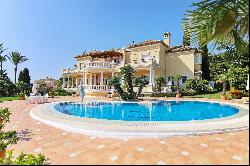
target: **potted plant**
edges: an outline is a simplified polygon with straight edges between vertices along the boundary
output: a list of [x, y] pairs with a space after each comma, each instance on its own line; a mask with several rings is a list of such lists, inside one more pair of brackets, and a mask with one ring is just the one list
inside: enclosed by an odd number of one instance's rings
[[162, 85], [166, 84], [166, 82], [164, 78], [162, 77], [157, 77], [155, 80], [158, 93], [161, 93], [162, 87]]
[[179, 83], [180, 79], [182, 78], [180, 74], [179, 76], [178, 74], [174, 76], [173, 79], [173, 80], [176, 84], [176, 98], [181, 98], [180, 88]]
[[1, 130], [0, 135], [0, 158], [4, 158], [5, 157], [6, 149], [8, 145], [14, 144], [18, 141], [18, 137], [17, 136], [16, 131], [12, 131], [2, 132]]
[[72, 93], [72, 97], [76, 97], [76, 92], [74, 90]]
[[223, 88], [221, 96], [221, 100], [227, 100], [226, 91], [227, 84], [228, 76], [225, 72], [224, 74], [220, 74], [217, 79], [217, 83], [218, 82], [223, 84]]
[[21, 92], [20, 94], [19, 92], [19, 100], [25, 100], [25, 94]]
[[108, 92], [107, 95], [108, 98], [112, 98], [112, 92]]
[[8, 121], [9, 123], [9, 118], [11, 114], [11, 112], [7, 109], [9, 108], [3, 108], [5, 109], [0, 109], [0, 132], [4, 126]]

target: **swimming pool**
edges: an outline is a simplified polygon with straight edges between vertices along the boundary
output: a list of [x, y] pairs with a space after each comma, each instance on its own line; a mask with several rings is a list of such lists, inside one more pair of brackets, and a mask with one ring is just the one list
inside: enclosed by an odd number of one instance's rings
[[59, 103], [54, 106], [55, 110], [62, 113], [79, 117], [107, 120], [135, 121], [139, 122], [140, 121], [146, 122], [149, 121], [160, 121], [164, 122], [171, 121], [187, 121], [204, 120], [220, 118], [227, 117], [237, 114], [240, 110], [238, 108], [228, 105], [219, 103], [196, 101], [168, 101], [146, 102], [110, 102], [96, 101], [92, 101], [81, 104], [72, 102], [67, 102]]

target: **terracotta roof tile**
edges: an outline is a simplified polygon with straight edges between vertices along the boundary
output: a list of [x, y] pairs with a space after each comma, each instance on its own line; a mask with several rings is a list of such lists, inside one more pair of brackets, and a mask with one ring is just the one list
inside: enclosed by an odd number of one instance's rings
[[178, 45], [180, 46], [174, 46], [172, 47], [167, 51], [171, 53], [172, 52], [176, 52], [189, 51], [193, 50], [197, 51], [201, 51], [196, 48], [194, 48], [190, 46]]
[[105, 56], [118, 56], [123, 54], [119, 52], [114, 49], [110, 49], [112, 50], [101, 51], [95, 50], [88, 52], [85, 51], [85, 52], [77, 56], [74, 57], [77, 58], [78, 58], [86, 56], [96, 57]]
[[147, 41], [142, 41], [144, 42], [130, 44], [127, 48], [132, 48], [139, 47], [143, 46], [156, 44], [161, 43], [165, 46], [168, 47], [162, 40], [145, 40]]

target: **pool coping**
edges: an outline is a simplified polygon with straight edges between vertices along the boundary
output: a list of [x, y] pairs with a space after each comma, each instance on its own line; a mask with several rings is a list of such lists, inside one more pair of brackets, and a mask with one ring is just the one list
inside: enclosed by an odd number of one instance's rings
[[[69, 132], [73, 132], [88, 135], [93, 135], [98, 137], [121, 138], [154, 138], [174, 136], [191, 135], [211, 134], [215, 133], [219, 133], [242, 130], [249, 128], [249, 108], [244, 107], [243, 105], [227, 102], [222, 102], [214, 100], [210, 100], [208, 101], [204, 100], [192, 99], [191, 101], [195, 101], [208, 102], [224, 104], [240, 108], [240, 112], [235, 114], [235, 115], [224, 118], [219, 118], [207, 120], [196, 121], [178, 121], [164, 122], [160, 121], [142, 122], [135, 122], [112, 120], [100, 120], [96, 119], [79, 117], [65, 114], [59, 112], [54, 110], [54, 105], [58, 103], [65, 102], [73, 102], [71, 101], [63, 101], [44, 104], [39, 105], [35, 107], [30, 110], [30, 115], [32, 118], [40, 121], [51, 126], [65, 130]], [[118, 101], [96, 100], [97, 101], [118, 103], [120, 102], [133, 103], [135, 102]], [[182, 99], [181, 101], [190, 101], [189, 99]], [[176, 101], [172, 99], [169, 100], [167, 99], [163, 101]], [[150, 102], [152, 101], [144, 101], [141, 103]], [[160, 98], [159, 101], [162, 101]]]

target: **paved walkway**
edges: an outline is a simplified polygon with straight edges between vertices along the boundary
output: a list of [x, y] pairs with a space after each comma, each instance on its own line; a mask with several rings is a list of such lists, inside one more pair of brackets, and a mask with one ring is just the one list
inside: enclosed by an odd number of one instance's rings
[[[9, 147], [9, 149], [15, 149], [15, 154], [19, 153], [23, 151], [27, 153], [44, 153], [49, 160], [48, 160], [50, 164], [249, 164], [249, 130], [220, 134], [200, 136], [177, 137], [158, 139], [105, 139], [67, 132], [44, 124], [32, 119], [29, 115], [29, 110], [37, 105], [28, 104], [24, 101], [11, 101], [9, 102], [0, 102], [0, 108], [9, 107], [11, 112], [13, 113], [11, 117], [11, 123], [6, 126], [6, 129], [11, 130], [15, 130], [19, 132], [21, 138], [17, 144]], [[75, 100], [79, 98], [65, 97], [60, 98], [50, 99], [50, 101]]]

